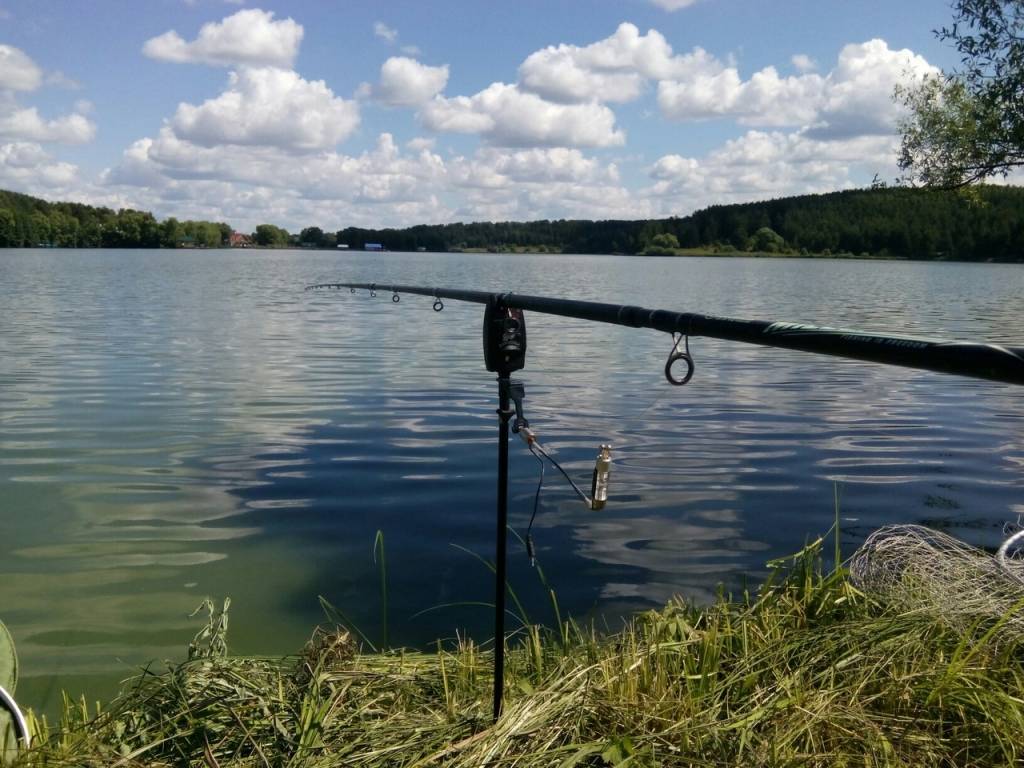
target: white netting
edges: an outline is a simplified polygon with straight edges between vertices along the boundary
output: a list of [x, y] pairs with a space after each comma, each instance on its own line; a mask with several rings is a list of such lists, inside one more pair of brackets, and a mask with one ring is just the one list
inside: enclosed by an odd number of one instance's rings
[[1024, 530], [1019, 530], [1004, 541], [996, 555], [971, 546], [945, 533], [917, 525], [895, 525], [881, 528], [872, 533], [851, 559], [849, 566], [852, 580], [862, 591], [879, 598], [901, 610], [927, 612], [959, 629], [966, 629], [979, 621], [1005, 619], [998, 632], [1005, 636], [1024, 637]]

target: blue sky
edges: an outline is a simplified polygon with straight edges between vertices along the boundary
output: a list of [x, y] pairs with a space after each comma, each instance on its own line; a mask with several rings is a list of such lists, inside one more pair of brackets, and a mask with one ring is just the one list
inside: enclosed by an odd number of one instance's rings
[[891, 98], [895, 86], [956, 65], [956, 53], [931, 32], [951, 20], [949, 3], [930, 1], [645, 0], [533, 2], [272, 2], [208, 0], [63, 1], [0, 0], [0, 186], [40, 196], [151, 210], [160, 217], [222, 219], [245, 231], [264, 221], [289, 227], [400, 226], [448, 221], [559, 218], [628, 218], [685, 214], [707, 205], [845, 188], [894, 177], [899, 107]]

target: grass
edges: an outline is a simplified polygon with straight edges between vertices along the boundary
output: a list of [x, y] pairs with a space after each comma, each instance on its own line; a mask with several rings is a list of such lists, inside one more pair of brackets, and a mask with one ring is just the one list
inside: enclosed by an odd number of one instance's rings
[[893, 609], [856, 590], [843, 570], [825, 571], [820, 539], [789, 560], [773, 563], [774, 574], [759, 591], [699, 607], [680, 601], [638, 616], [620, 632], [605, 635], [567, 621], [554, 630], [530, 625], [509, 640], [505, 714], [495, 725], [490, 719], [491, 653], [467, 638], [429, 652], [362, 653], [344, 628], [318, 629], [301, 653], [283, 660], [224, 656], [218, 638], [218, 618], [211, 613], [209, 631], [189, 662], [139, 675], [103, 710], [67, 700], [60, 724], [32, 721], [40, 744], [20, 764], [38, 766], [467, 766], [1010, 766], [1024, 761], [1024, 645], [981, 622], [959, 631], [931, 613]]

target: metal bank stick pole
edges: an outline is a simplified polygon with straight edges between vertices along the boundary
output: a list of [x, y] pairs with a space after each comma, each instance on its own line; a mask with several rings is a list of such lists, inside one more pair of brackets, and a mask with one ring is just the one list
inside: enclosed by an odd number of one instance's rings
[[506, 602], [509, 453], [509, 422], [515, 413], [511, 408], [511, 372], [525, 367], [526, 335], [525, 320], [522, 311], [507, 308], [495, 300], [486, 305], [483, 327], [483, 341], [485, 364], [488, 370], [498, 374], [499, 404], [497, 412], [499, 418], [498, 445], [498, 474], [496, 512], [494, 655], [493, 717], [497, 721], [502, 711], [504, 682], [505, 632], [505, 608]]
[[[784, 322], [737, 319], [703, 314], [538, 296], [435, 287], [343, 282], [311, 285], [306, 290], [331, 288], [366, 289], [375, 297], [377, 289], [389, 291], [397, 304], [400, 292], [433, 297], [435, 312], [444, 309], [443, 298], [485, 305], [483, 342], [486, 370], [496, 373], [499, 387], [498, 411], [498, 467], [495, 571], [494, 684], [493, 710], [495, 721], [500, 716], [503, 703], [505, 647], [505, 615], [507, 580], [507, 548], [510, 420], [517, 417], [511, 429], [525, 438], [531, 449], [555, 464], [590, 509], [602, 509], [607, 497], [609, 446], [602, 445], [595, 467], [591, 497], [582, 492], [560, 466], [544, 451], [522, 417], [523, 383], [510, 378], [511, 373], [524, 367], [526, 352], [525, 310], [635, 328], [646, 328], [672, 334], [674, 343], [665, 366], [665, 376], [672, 385], [687, 384], [694, 372], [694, 362], [689, 350], [689, 337], [700, 336], [814, 353], [1019, 385], [1024, 384], [1024, 347], [924, 338]], [[681, 361], [687, 364], [686, 374], [678, 378], [671, 372], [674, 364]], [[532, 544], [527, 533], [527, 549], [532, 559]]]

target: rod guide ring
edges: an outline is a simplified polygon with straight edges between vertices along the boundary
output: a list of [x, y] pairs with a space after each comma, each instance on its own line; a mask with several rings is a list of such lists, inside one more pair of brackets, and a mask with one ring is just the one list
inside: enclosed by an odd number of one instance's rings
[[[688, 344], [688, 337], [681, 334], [673, 334], [674, 344], [666, 362], [664, 370], [665, 376], [669, 383], [675, 386], [682, 386], [688, 383], [691, 379], [695, 371], [695, 365]], [[687, 370], [685, 374], [682, 378], [678, 378], [673, 375], [672, 370], [675, 363], [681, 360], [687, 363]], [[679, 349], [679, 344], [685, 340], [684, 352]]]

